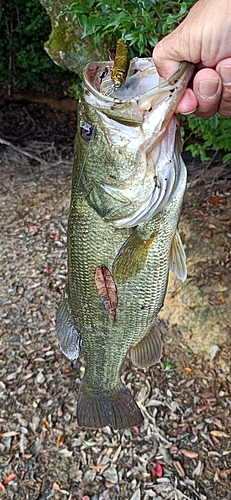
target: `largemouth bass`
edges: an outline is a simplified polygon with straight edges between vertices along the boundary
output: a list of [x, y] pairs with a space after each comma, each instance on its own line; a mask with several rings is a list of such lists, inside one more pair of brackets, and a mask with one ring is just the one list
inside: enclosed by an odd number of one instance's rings
[[147, 367], [159, 361], [162, 351], [161, 338], [157, 315], [163, 305], [170, 267], [182, 281], [186, 278], [185, 255], [177, 228], [186, 186], [186, 169], [180, 154], [179, 125], [174, 113], [193, 72], [193, 65], [183, 62], [178, 71], [167, 81], [161, 81], [151, 58], [144, 59], [134, 58], [131, 63], [125, 83], [108, 96], [107, 91], [113, 84], [112, 78], [113, 62], [92, 62], [85, 67], [83, 81], [83, 95], [79, 105], [71, 202], [68, 229], [68, 280], [57, 313], [57, 331], [59, 344], [64, 354], [71, 360], [78, 358], [82, 342], [84, 347], [85, 373], [79, 390], [77, 406], [77, 421], [80, 427], [99, 428], [109, 425], [116, 429], [140, 425], [143, 419], [141, 412], [130, 393], [120, 379], [121, 365], [128, 351], [134, 364], [141, 367]]

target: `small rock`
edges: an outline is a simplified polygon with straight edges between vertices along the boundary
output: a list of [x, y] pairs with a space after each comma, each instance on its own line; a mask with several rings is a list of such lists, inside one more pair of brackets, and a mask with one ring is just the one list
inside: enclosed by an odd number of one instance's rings
[[211, 361], [212, 360], [214, 360], [220, 351], [221, 350], [219, 346], [217, 345], [213, 345], [211, 349], [209, 354], [210, 354]]
[[130, 496], [130, 500], [140, 500], [141, 496], [140, 488], [138, 488], [133, 494], [131, 498]]
[[118, 482], [118, 478], [117, 469], [116, 471], [115, 467], [109, 467], [108, 470], [107, 468], [103, 474], [103, 475], [108, 482], [115, 484]]
[[95, 478], [96, 475], [96, 471], [94, 470], [87, 470], [84, 475], [82, 481], [81, 486], [85, 486], [93, 482]]
[[63, 456], [68, 458], [72, 456], [73, 452], [74, 451], [71, 451], [66, 448], [65, 448], [61, 450], [59, 450], [59, 454]]
[[26, 434], [28, 434], [28, 429], [26, 427], [22, 426], [20, 426], [19, 429], [21, 433], [25, 435]]
[[18, 396], [19, 395], [23, 393], [26, 387], [25, 383], [24, 385], [20, 386], [17, 391]]
[[28, 440], [22, 432], [21, 434], [19, 444], [20, 453], [23, 454], [24, 454], [27, 446]]
[[70, 422], [71, 418], [71, 415], [69, 413], [65, 413], [64, 415], [64, 419], [66, 422]]
[[37, 384], [41, 384], [45, 382], [45, 377], [43, 373], [41, 372], [40, 371], [36, 377], [35, 381]]
[[36, 415], [33, 415], [32, 420], [31, 424], [30, 422], [29, 425], [30, 427], [35, 434], [36, 432], [36, 431], [40, 422], [40, 418]]

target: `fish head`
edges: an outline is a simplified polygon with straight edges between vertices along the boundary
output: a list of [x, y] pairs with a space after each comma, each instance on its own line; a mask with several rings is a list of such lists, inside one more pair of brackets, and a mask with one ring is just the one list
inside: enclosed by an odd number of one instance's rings
[[[167, 201], [177, 178], [177, 167], [172, 160], [179, 142], [179, 128], [176, 120], [173, 116], [193, 71], [192, 63], [183, 62], [178, 71], [166, 82], [159, 76], [151, 58], [134, 58], [131, 62], [127, 77], [124, 84], [117, 89], [112, 79], [113, 62], [91, 62], [85, 68], [83, 78], [83, 93], [79, 106], [76, 146], [78, 169], [78, 182], [90, 204], [104, 219], [113, 221], [117, 227], [133, 226], [153, 216], [159, 207], [163, 206], [163, 197]], [[150, 212], [150, 205], [159, 200], [156, 207]], [[132, 214], [136, 214], [137, 210], [142, 216], [132, 218]], [[133, 222], [120, 222], [128, 219]]]

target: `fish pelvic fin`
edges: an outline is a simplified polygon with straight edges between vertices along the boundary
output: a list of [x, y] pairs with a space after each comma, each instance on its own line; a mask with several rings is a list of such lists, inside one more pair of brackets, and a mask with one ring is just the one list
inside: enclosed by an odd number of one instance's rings
[[130, 278], [132, 278], [140, 272], [144, 268], [148, 255], [154, 236], [150, 235], [147, 239], [144, 239], [137, 229], [134, 229], [130, 236], [127, 239], [120, 249], [115, 258], [113, 264], [112, 271], [116, 282], [120, 283], [124, 283]]
[[68, 295], [65, 286], [58, 308], [56, 316], [56, 328], [58, 340], [59, 345], [63, 353], [71, 360], [78, 359], [80, 350], [82, 344], [81, 335], [79, 331], [76, 326], [72, 317], [71, 309], [68, 302]]
[[99, 392], [87, 387], [83, 382], [79, 390], [77, 405], [77, 422], [80, 427], [96, 429], [105, 427], [109, 425], [114, 429], [123, 429], [141, 425], [143, 421], [143, 416], [141, 412], [128, 389], [121, 383], [112, 391], [107, 391]]
[[140, 342], [134, 346], [131, 347], [130, 351], [131, 359], [134, 364], [139, 367], [148, 367], [158, 362], [162, 355], [162, 348], [161, 333], [158, 325], [156, 321], [149, 325], [149, 326], [146, 334]]
[[170, 251], [169, 260], [169, 268], [176, 274], [177, 278], [183, 281], [185, 281], [187, 277], [186, 255], [183, 246], [178, 230], [176, 230], [176, 232], [172, 240]]

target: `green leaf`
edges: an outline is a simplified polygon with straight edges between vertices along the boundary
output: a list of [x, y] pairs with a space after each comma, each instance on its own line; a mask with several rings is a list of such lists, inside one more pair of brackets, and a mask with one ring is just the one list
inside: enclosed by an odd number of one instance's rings
[[85, 35], [86, 32], [87, 25], [88, 23], [88, 19], [86, 15], [84, 14], [79, 14], [78, 18], [80, 26], [81, 26], [84, 32]]
[[118, 28], [120, 25], [126, 21], [130, 21], [130, 16], [125, 13], [127, 12], [121, 12], [114, 16], [114, 19], [113, 19], [107, 23], [105, 27], [108, 28], [112, 26], [114, 26], [114, 28]]
[[231, 153], [224, 155], [222, 159], [222, 163], [224, 164], [229, 162], [231, 159]]
[[58, 17], [68, 14], [84, 13], [88, 13], [90, 12], [90, 8], [86, 5], [80, 2], [76, 3], [77, 2], [73, 3], [70, 6], [66, 8], [60, 13]]
[[89, 8], [92, 8], [95, 2], [95, 0], [87, 0], [87, 5], [88, 3]]
[[162, 369], [167, 371], [170, 370], [175, 370], [175, 368], [176, 368], [174, 364], [167, 363], [163, 363], [162, 368]]
[[91, 447], [92, 447], [96, 445], [96, 442], [94, 440], [90, 439], [91, 440], [83, 440], [83, 443], [86, 445], [84, 446]]

